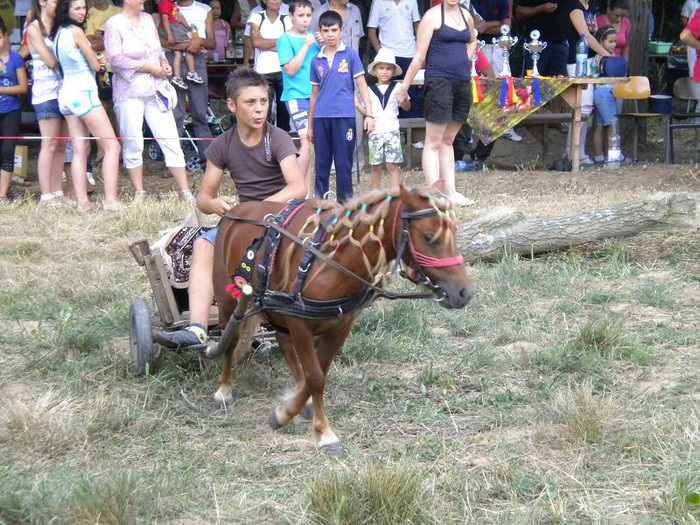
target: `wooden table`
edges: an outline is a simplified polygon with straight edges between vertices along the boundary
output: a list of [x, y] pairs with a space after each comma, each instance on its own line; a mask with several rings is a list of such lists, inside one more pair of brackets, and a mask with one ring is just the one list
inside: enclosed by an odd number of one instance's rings
[[572, 129], [570, 147], [570, 151], [572, 167], [572, 172], [578, 172], [580, 169], [580, 160], [578, 152], [580, 147], [581, 127], [582, 94], [584, 89], [589, 85], [604, 84], [620, 84], [630, 82], [628, 77], [578, 77], [572, 79], [573, 85], [568, 88], [560, 95], [564, 101], [572, 110]]
[[[571, 79], [574, 83], [560, 95], [565, 102], [572, 110], [572, 128], [570, 148], [573, 173], [580, 171], [580, 162], [579, 155], [573, 152], [578, 152], [580, 145], [580, 135], [582, 100], [582, 95], [583, 91], [588, 85], [603, 84], [620, 84], [630, 82], [628, 77], [577, 77]], [[422, 86], [424, 82], [423, 78], [419, 78], [411, 84]]]

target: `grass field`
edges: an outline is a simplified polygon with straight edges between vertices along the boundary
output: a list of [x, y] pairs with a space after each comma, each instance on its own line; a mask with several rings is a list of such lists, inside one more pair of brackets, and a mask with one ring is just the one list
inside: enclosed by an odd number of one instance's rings
[[[478, 295], [465, 311], [445, 311], [430, 302], [378, 303], [363, 314], [329, 376], [326, 398], [330, 419], [350, 453], [342, 462], [314, 450], [309, 423], [302, 420], [277, 433], [267, 427], [267, 416], [291, 382], [282, 358], [250, 357], [235, 370], [234, 403], [227, 412], [210, 410], [220, 365], [191, 354], [166, 354], [156, 375], [144, 378], [133, 376], [128, 358], [128, 307], [133, 300], [149, 298], [148, 281], [126, 249], [137, 238], [153, 239], [187, 211], [179, 203], [154, 201], [119, 215], [44, 209], [27, 202], [0, 208], [0, 400], [0, 523], [480, 523], [700, 523], [700, 425], [698, 355], [700, 348], [700, 235], [695, 231], [648, 233], [632, 239], [606, 241], [530, 260], [507, 256], [495, 264], [475, 264], [470, 269]], [[545, 216], [619, 202], [662, 189], [700, 192], [700, 181], [691, 167], [650, 172], [594, 173], [584, 176], [490, 172], [459, 183], [479, 201], [478, 209], [459, 213], [464, 219], [497, 205], [513, 205], [533, 216]]]

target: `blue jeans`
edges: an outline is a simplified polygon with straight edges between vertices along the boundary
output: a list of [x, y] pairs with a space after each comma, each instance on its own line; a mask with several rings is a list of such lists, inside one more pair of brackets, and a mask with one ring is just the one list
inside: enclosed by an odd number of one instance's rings
[[594, 107], [596, 119], [596, 125], [601, 126], [610, 126], [617, 118], [617, 107], [615, 99], [613, 95], [613, 88], [609, 86], [596, 86], [594, 94]]

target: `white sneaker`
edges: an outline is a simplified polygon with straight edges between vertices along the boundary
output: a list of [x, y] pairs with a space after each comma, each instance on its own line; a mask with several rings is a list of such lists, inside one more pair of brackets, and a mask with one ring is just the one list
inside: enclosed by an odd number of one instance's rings
[[466, 197], [459, 192], [455, 192], [451, 200], [453, 204], [457, 206], [468, 207], [474, 205], [475, 201]]
[[523, 137], [518, 134], [514, 129], [510, 129], [505, 134], [504, 132], [503, 137], [515, 142], [519, 142], [523, 141]]
[[424, 146], [423, 142], [419, 142], [421, 141], [412, 144], [415, 149], [423, 149], [424, 147]]
[[579, 161], [581, 166], [591, 166], [595, 165], [595, 161], [588, 156], [584, 156], [586, 157], [581, 157]]
[[88, 182], [93, 186], [97, 185], [96, 184], [95, 180], [91, 171], [87, 171], [86, 176]]

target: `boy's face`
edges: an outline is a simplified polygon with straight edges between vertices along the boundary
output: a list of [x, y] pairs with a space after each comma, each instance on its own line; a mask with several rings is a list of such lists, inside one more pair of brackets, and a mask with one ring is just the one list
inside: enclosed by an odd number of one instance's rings
[[250, 128], [258, 129], [263, 127], [267, 115], [269, 103], [268, 94], [268, 90], [261, 86], [245, 87], [234, 101], [232, 98], [227, 99], [227, 105], [230, 111], [236, 116], [238, 123]]
[[330, 26], [322, 26], [320, 31], [321, 31], [323, 42], [325, 46], [336, 47], [340, 41], [341, 31], [340, 27], [336, 24]]
[[310, 7], [304, 6], [297, 6], [294, 12], [291, 16], [292, 24], [295, 30], [301, 32], [307, 32], [311, 24], [312, 18], [312, 11]]
[[266, 0], [266, 6], [274, 11], [275, 11], [279, 10], [282, 2], [282, 0]]
[[391, 64], [384, 63], [380, 63], [374, 66], [374, 71], [376, 76], [380, 82], [385, 84], [390, 82], [394, 75], [395, 67]]

